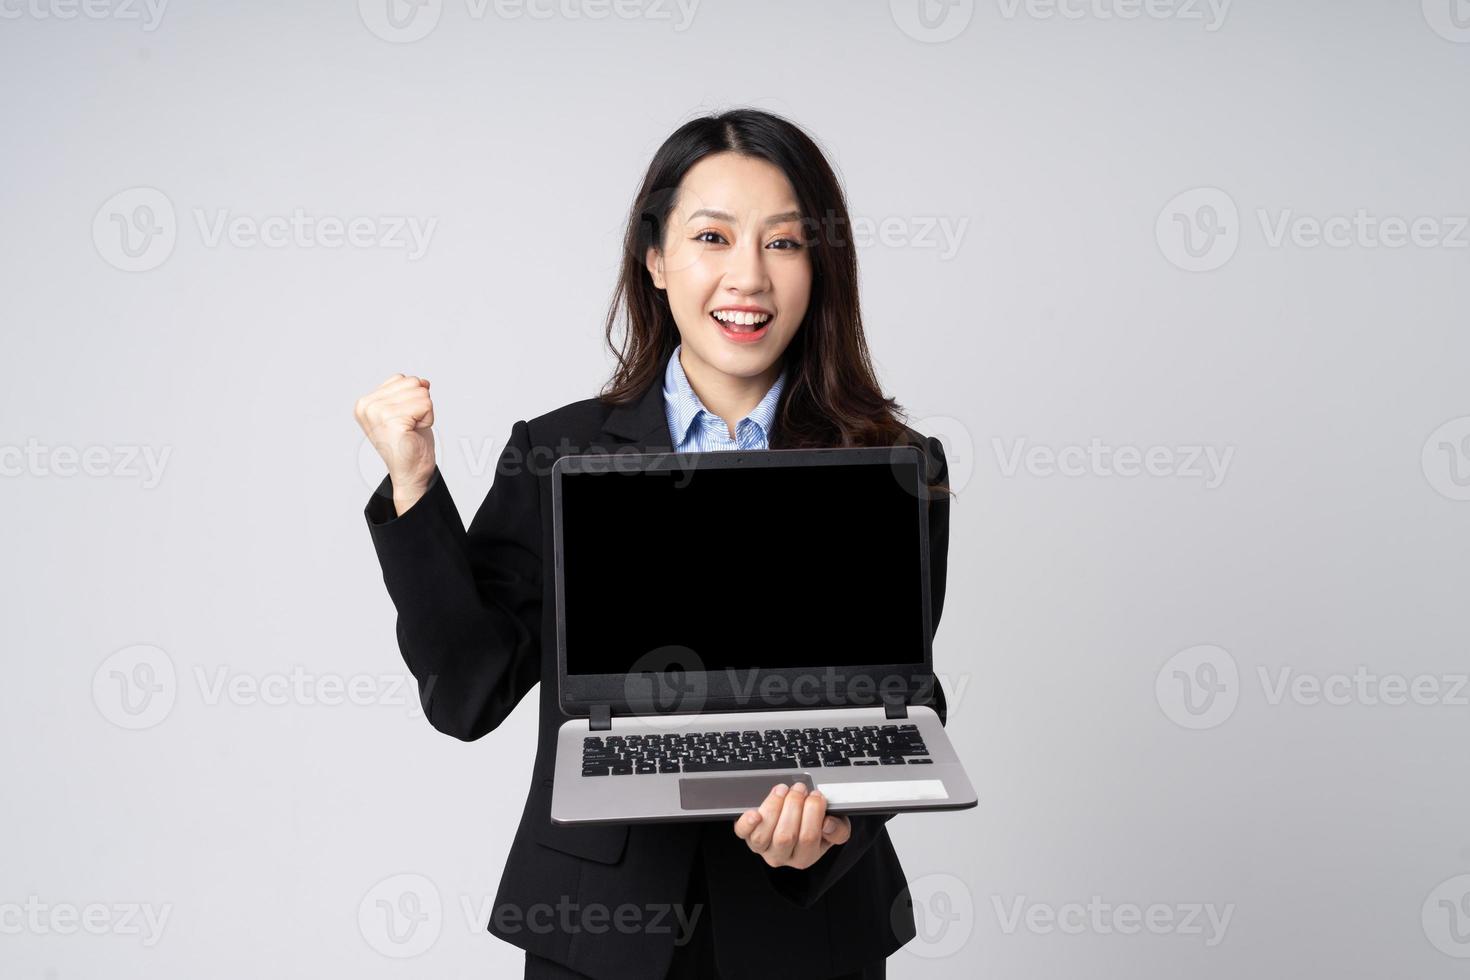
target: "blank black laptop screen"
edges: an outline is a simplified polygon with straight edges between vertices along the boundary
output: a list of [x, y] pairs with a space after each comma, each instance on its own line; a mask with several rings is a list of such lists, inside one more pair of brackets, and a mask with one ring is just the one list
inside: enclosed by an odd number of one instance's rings
[[661, 648], [677, 645], [691, 650], [705, 670], [923, 663], [924, 659], [920, 512], [925, 503], [914, 491], [918, 464], [884, 462], [562, 474], [565, 636], [568, 674], [623, 674]]

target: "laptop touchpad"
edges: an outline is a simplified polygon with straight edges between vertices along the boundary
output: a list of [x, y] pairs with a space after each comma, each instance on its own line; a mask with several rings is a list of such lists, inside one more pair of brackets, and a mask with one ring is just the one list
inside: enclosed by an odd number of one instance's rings
[[686, 810], [748, 808], [759, 808], [777, 782], [793, 783], [801, 782], [810, 790], [814, 787], [811, 777], [804, 772], [780, 776], [720, 776], [681, 778], [679, 782], [681, 807]]

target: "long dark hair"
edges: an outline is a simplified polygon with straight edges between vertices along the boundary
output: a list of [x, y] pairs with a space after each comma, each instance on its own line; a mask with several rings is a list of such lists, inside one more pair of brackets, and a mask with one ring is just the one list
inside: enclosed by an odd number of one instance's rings
[[[918, 445], [904, 421], [901, 405], [883, 394], [874, 371], [862, 327], [857, 280], [857, 264], [845, 195], [835, 174], [817, 144], [793, 122], [769, 112], [744, 108], [694, 119], [679, 127], [655, 153], [629, 213], [619, 280], [607, 314], [606, 340], [617, 361], [616, 371], [597, 398], [608, 405], [620, 405], [637, 400], [653, 384], [661, 384], [660, 368], [680, 339], [666, 294], [654, 285], [644, 262], [649, 247], [664, 247], [666, 227], [683, 177], [701, 158], [728, 150], [767, 161], [783, 171], [796, 195], [812, 264], [812, 289], [805, 318], [783, 355], [788, 372], [770, 437], [771, 449]], [[627, 321], [620, 344], [614, 340], [623, 310]], [[948, 492], [941, 483], [930, 489]]]

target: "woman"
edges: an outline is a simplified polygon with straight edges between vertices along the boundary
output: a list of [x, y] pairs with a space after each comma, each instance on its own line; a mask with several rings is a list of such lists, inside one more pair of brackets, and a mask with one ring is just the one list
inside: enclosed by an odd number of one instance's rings
[[[691, 121], [671, 135], [654, 157], [630, 214], [621, 273], [605, 327], [619, 366], [601, 395], [514, 425], [488, 495], [466, 532], [435, 462], [429, 380], [396, 374], [356, 404], [358, 421], [387, 464], [388, 475], [364, 510], [398, 620], [399, 647], [418, 682], [427, 717], [437, 729], [469, 741], [494, 729], [539, 679], [541, 688], [539, 736], [532, 785], [499, 890], [489, 931], [526, 950], [526, 977], [883, 977], [885, 957], [915, 935], [903, 875], [880, 816], [828, 816], [820, 793], [778, 783], [760, 807], [721, 824], [562, 826], [549, 821], [551, 775], [558, 726], [553, 595], [543, 560], [551, 553], [550, 470], [555, 457], [571, 453], [687, 451], [918, 444], [929, 460], [932, 620], [937, 629], [943, 602], [948, 529], [946, 469], [941, 446], [905, 426], [874, 378], [859, 315], [856, 262], [845, 201], [834, 173], [813, 141], [790, 121], [761, 111], [739, 110]], [[934, 709], [945, 718], [944, 696], [935, 685]], [[621, 347], [613, 341], [625, 314]]]

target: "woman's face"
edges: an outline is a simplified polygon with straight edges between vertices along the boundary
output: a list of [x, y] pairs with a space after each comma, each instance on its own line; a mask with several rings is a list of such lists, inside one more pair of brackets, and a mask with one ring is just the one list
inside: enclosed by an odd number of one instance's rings
[[[680, 335], [686, 367], [691, 359], [730, 377], [774, 381], [781, 357], [805, 317], [811, 292], [811, 263], [794, 193], [783, 173], [768, 161], [724, 151], [702, 159], [685, 174], [667, 224], [663, 251], [650, 248], [645, 259], [655, 286], [665, 290]], [[762, 325], [729, 327], [713, 316], [717, 312], [743, 309], [770, 315]]]

